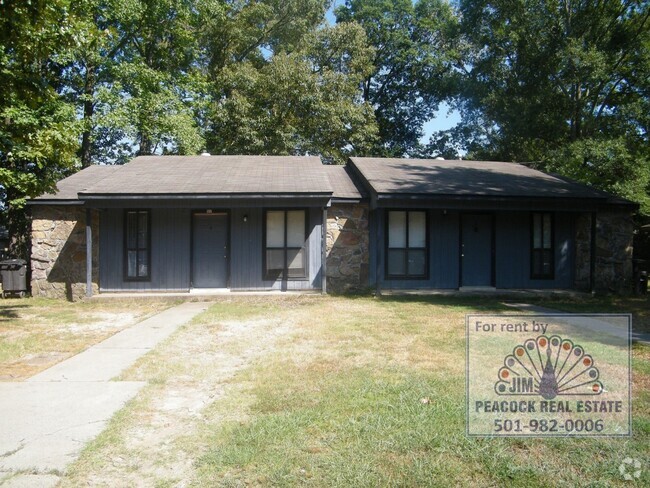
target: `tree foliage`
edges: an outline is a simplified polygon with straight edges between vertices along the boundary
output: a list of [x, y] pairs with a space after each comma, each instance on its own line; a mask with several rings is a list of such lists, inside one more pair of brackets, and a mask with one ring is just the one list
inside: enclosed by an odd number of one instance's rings
[[639, 0], [605, 0], [601, 2], [583, 2], [564, 0], [464, 1], [460, 2], [462, 44], [465, 49], [459, 69], [463, 74], [459, 79], [457, 104], [463, 115], [463, 123], [454, 130], [434, 135], [429, 151], [449, 154], [461, 149], [471, 157], [512, 161], [530, 161], [538, 163], [540, 168], [556, 171], [640, 202], [645, 213], [650, 212], [648, 189], [650, 179], [648, 71], [650, 59], [650, 10], [647, 3]]
[[69, 0], [34, 0], [30, 2], [10, 1], [0, 2], [0, 85], [3, 89], [3, 95], [0, 99], [0, 191], [4, 221], [14, 239], [14, 252], [24, 255], [26, 251], [26, 235], [27, 223], [23, 210], [25, 199], [52, 187], [54, 182], [74, 167], [80, 127], [75, 117], [75, 109], [60, 95], [65, 88], [64, 73], [74, 41], [76, 28], [75, 19], [69, 15]]
[[347, 0], [345, 4], [336, 9], [337, 22], [342, 23], [356, 22], [363, 27], [371, 44], [375, 49], [373, 68], [364, 79], [362, 86], [364, 100], [373, 106], [379, 129], [379, 142], [373, 149], [373, 153], [389, 156], [415, 155], [420, 152], [420, 139], [423, 134], [423, 125], [430, 120], [438, 108], [439, 103], [451, 94], [453, 66], [457, 59], [454, 34], [457, 22], [450, 5], [445, 0], [419, 0], [415, 3], [410, 0]]
[[[599, 2], [564, 0], [407, 0], [349, 0], [335, 9], [336, 25], [328, 25], [324, 17], [333, 0], [0, 0], [0, 165], [0, 225], [9, 225], [12, 236], [26, 236], [25, 200], [51, 188], [56, 180], [88, 164], [121, 164], [136, 154], [194, 154], [204, 150], [217, 154], [316, 154], [331, 162], [342, 162], [351, 155], [468, 157], [530, 162], [641, 203], [644, 214], [650, 214], [650, 168], [649, 119], [650, 9], [644, 0], [603, 0]], [[420, 143], [425, 127], [444, 100], [462, 112], [462, 122], [450, 130], [434, 134], [428, 145]], [[17, 240], [15, 252], [25, 254], [25, 241]]]
[[210, 114], [210, 151], [217, 153], [273, 154], [318, 154], [331, 161], [344, 162], [347, 156], [367, 151], [376, 139], [376, 128], [371, 107], [359, 100], [358, 91], [359, 84], [371, 67], [372, 50], [367, 47], [362, 29], [355, 25], [343, 25], [320, 30], [309, 36], [294, 52], [280, 52], [267, 61], [256, 63], [252, 60], [230, 65], [222, 70], [217, 80], [221, 96], [216, 99]]

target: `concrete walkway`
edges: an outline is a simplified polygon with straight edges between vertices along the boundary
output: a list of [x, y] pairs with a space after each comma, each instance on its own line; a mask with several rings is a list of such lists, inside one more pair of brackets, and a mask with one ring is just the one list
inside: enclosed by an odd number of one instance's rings
[[[624, 330], [617, 334], [612, 332], [611, 324], [601, 322], [593, 318], [591, 318], [582, 322], [582, 326], [591, 330], [598, 332], [617, 335], [622, 338], [627, 339], [627, 334]], [[568, 313], [562, 311], [530, 304], [522, 303], [514, 303], [504, 302], [504, 305], [519, 309], [520, 310], [537, 314], [561, 314]], [[638, 342], [646, 344], [650, 344], [650, 334], [632, 330], [631, 339], [634, 342]]]
[[4, 488], [29, 487], [54, 487], [69, 464], [75, 460], [86, 443], [96, 437], [104, 428], [111, 417], [139, 392], [145, 383], [109, 381], [133, 364], [136, 360], [172, 334], [177, 328], [208, 308], [209, 303], [191, 302], [171, 308], [118, 333], [106, 340], [20, 383], [0, 383], [0, 485]]

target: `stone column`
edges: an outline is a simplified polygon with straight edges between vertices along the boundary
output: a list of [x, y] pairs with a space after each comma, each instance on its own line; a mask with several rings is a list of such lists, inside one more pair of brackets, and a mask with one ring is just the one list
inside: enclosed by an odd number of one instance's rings
[[368, 215], [368, 204], [343, 204], [334, 202], [328, 210], [327, 227], [327, 286], [329, 291], [336, 292], [359, 291], [368, 287], [369, 252]]
[[[45, 206], [39, 205], [32, 208], [32, 245], [31, 262], [32, 274], [31, 281], [32, 295], [75, 300], [83, 298], [86, 293], [86, 247], [85, 208], [75, 205]], [[99, 217], [97, 211], [92, 211], [92, 237], [95, 244], [93, 248], [92, 271], [93, 293], [98, 292], [98, 251]]]

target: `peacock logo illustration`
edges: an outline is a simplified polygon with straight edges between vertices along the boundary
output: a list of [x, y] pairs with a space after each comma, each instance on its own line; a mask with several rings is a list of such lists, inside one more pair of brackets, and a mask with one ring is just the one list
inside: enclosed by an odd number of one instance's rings
[[603, 391], [603, 385], [599, 380], [599, 372], [591, 355], [585, 353], [584, 348], [557, 335], [549, 337], [542, 335], [535, 339], [531, 338], [516, 346], [512, 353], [505, 357], [503, 366], [499, 370], [495, 390], [498, 395], [540, 395], [546, 400], [565, 395], [600, 395]]

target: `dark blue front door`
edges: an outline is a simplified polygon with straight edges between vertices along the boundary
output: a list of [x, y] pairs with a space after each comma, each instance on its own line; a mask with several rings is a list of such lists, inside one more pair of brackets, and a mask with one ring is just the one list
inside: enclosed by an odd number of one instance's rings
[[210, 214], [195, 214], [193, 224], [193, 252], [192, 275], [192, 285], [196, 288], [227, 288], [228, 256], [228, 215], [224, 213], [212, 213]]
[[462, 216], [461, 231], [462, 235], [461, 246], [461, 286], [492, 286], [492, 266], [493, 240], [492, 236], [493, 218], [491, 215], [481, 214], [466, 214]]

